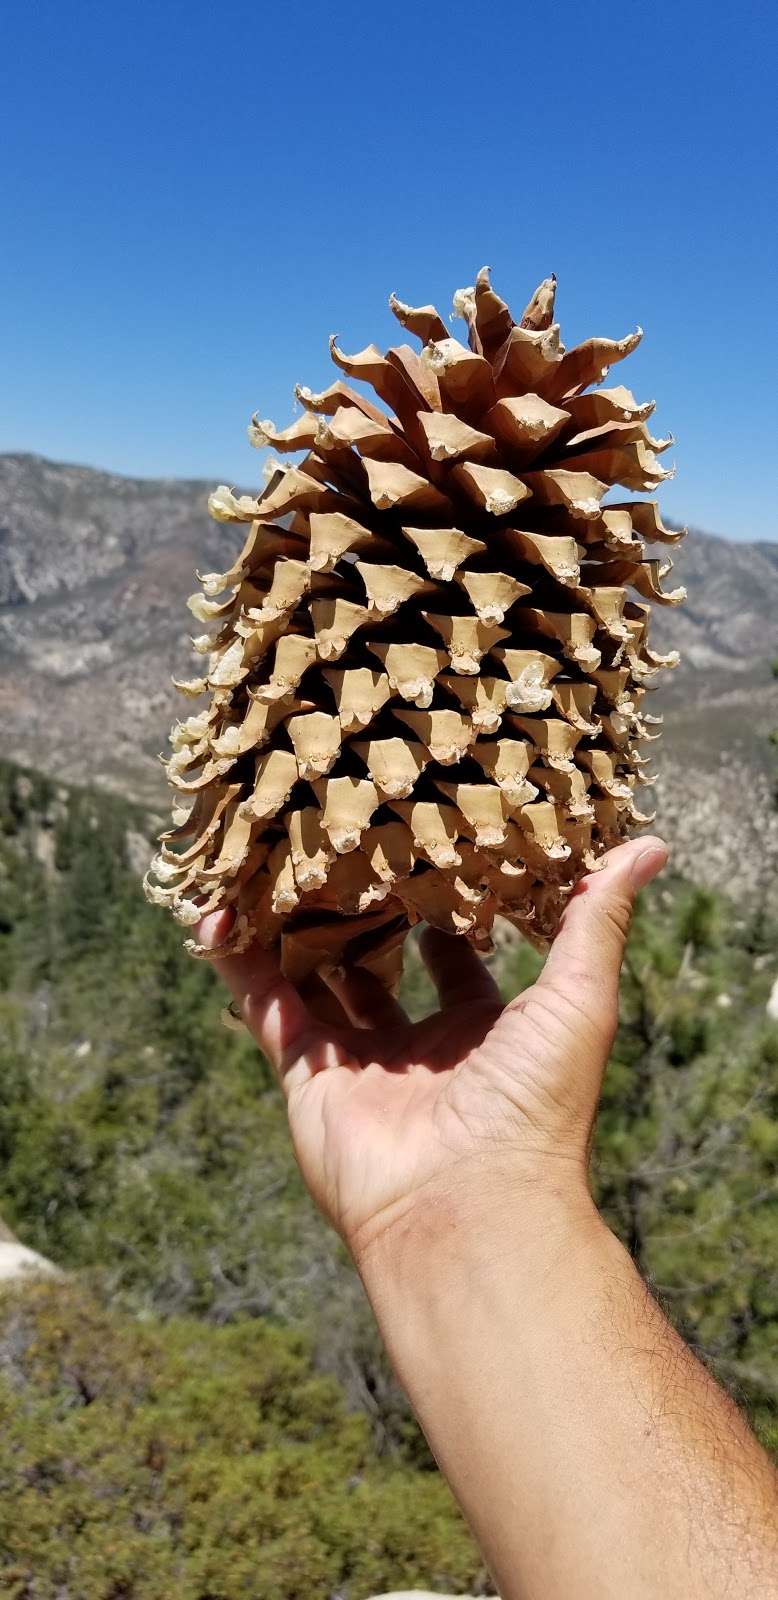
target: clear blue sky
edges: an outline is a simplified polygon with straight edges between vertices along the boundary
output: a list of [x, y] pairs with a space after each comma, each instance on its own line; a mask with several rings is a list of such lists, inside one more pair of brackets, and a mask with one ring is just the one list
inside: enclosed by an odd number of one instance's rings
[[447, 316], [451, 293], [488, 261], [497, 287], [519, 307], [547, 271], [559, 275], [558, 311], [566, 344], [592, 333], [623, 334], [640, 321], [645, 344], [620, 372], [641, 397], [658, 398], [657, 426], [676, 433], [679, 474], [663, 498], [668, 513], [730, 535], [778, 538], [770, 465], [778, 419], [776, 152], [777, 15], [772, 4], [634, 3], [423, 3], [204, 3], [200, 0], [15, 0], [5, 11], [0, 68], [0, 116], [5, 121], [0, 282], [0, 445], [139, 474], [187, 475], [250, 485], [261, 464], [244, 437], [250, 412], [288, 421], [293, 382], [329, 382], [326, 336], [336, 330], [347, 350], [397, 333], [385, 302], [390, 289], [416, 304], [432, 299]]

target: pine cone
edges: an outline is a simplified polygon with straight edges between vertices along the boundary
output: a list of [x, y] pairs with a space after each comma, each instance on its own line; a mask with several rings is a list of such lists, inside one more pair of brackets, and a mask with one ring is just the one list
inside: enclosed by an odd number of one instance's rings
[[653, 499], [602, 503], [612, 485], [649, 492], [668, 475], [656, 458], [673, 440], [652, 438], [645, 424], [653, 404], [638, 405], [627, 388], [592, 388], [639, 343], [640, 331], [621, 340], [591, 339], [565, 353], [553, 316], [555, 278], [541, 284], [517, 324], [483, 271], [453, 302], [468, 327], [468, 345], [454, 339], [433, 307], [412, 308], [390, 297], [393, 314], [422, 345], [345, 354], [332, 338], [331, 357], [345, 375], [373, 386], [379, 406], [339, 379], [320, 395], [297, 389], [302, 415], [286, 430], [255, 419], [248, 430], [253, 444], [305, 455], [298, 465], [273, 464], [266, 488], [256, 499], [219, 488], [208, 503], [216, 520], [249, 524], [245, 545], [228, 572], [204, 576], [189, 608], [217, 631], [194, 642], [208, 660], [204, 677], [177, 685], [186, 696], [209, 695], [206, 708], [173, 727], [168, 777], [183, 798], [147, 880], [147, 895], [189, 925], [219, 906], [234, 906], [236, 918], [225, 949], [279, 945], [283, 970], [296, 981], [328, 964], [361, 962], [392, 985], [400, 973], [405, 933], [419, 919], [488, 947], [494, 917], [501, 914], [538, 945], [553, 937], [568, 894], [605, 848], [647, 819], [635, 806], [636, 785], [650, 782], [638, 744], [658, 736], [641, 702], [661, 667], [676, 663], [647, 646], [650, 602], [677, 604], [685, 591], [661, 591], [666, 565], [646, 556], [644, 543], [672, 543], [682, 535], [664, 527]]

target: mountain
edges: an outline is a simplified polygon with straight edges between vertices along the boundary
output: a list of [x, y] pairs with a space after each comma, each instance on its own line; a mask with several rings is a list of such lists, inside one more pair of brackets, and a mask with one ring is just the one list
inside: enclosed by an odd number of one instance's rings
[[171, 671], [189, 670], [189, 614], [184, 606], [195, 566], [218, 567], [230, 538], [206, 514], [206, 484], [172, 480], [144, 481], [51, 462], [29, 455], [0, 456], [0, 661], [0, 710], [5, 730], [5, 754], [70, 779], [126, 789], [131, 795], [158, 802], [162, 791], [155, 756], [162, 747], [176, 697], [169, 682]]
[[[120, 790], [158, 811], [165, 806], [157, 755], [180, 703], [170, 684], [170, 674], [193, 675], [186, 597], [193, 587], [193, 570], [223, 570], [238, 544], [233, 530], [212, 522], [205, 511], [210, 484], [203, 481], [133, 479], [20, 453], [0, 456], [0, 704], [4, 755], [67, 779]], [[658, 822], [673, 839], [680, 866], [712, 881], [754, 888], [778, 863], [778, 816], [774, 802], [774, 751], [768, 736], [778, 724], [778, 696], [769, 663], [778, 655], [778, 543], [733, 541], [692, 530], [676, 554], [673, 579], [689, 589], [685, 606], [658, 610], [653, 631], [662, 648], [679, 648], [684, 662], [658, 696], [667, 718], [659, 765]]]

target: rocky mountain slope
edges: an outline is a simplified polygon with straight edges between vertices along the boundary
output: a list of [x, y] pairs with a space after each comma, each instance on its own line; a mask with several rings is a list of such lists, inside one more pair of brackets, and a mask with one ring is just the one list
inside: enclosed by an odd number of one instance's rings
[[[121, 789], [156, 808], [164, 803], [157, 756], [177, 707], [169, 676], [192, 671], [186, 598], [193, 586], [193, 570], [223, 570], [236, 543], [232, 530], [212, 523], [205, 510], [210, 484], [196, 481], [132, 479], [21, 454], [0, 456], [0, 715], [5, 756], [69, 779]], [[687, 605], [658, 612], [654, 633], [664, 646], [680, 648], [684, 663], [658, 697], [667, 714], [657, 793], [660, 823], [671, 833], [681, 865], [716, 882], [760, 882], [767, 860], [778, 861], [778, 822], [770, 731], [778, 725], [778, 684], [769, 667], [778, 652], [778, 543], [734, 542], [693, 530], [677, 552], [673, 580], [687, 584]]]

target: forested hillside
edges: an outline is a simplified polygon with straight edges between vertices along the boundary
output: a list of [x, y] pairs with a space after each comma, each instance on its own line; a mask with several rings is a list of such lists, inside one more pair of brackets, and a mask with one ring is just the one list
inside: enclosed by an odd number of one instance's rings
[[[489, 1580], [383, 1363], [363, 1297], [340, 1247], [319, 1222], [294, 1170], [280, 1102], [265, 1066], [248, 1044], [219, 1025], [220, 998], [209, 970], [181, 954], [179, 931], [140, 897], [137, 867], [148, 819], [112, 797], [75, 789], [0, 765], [0, 1213], [25, 1241], [75, 1273], [75, 1278], [1, 1296], [0, 1305], [0, 1592], [22, 1600], [197, 1600], [362, 1598], [385, 1587], [427, 1586], [488, 1592]], [[765, 1010], [778, 965], [778, 934], [760, 893], [739, 904], [671, 876], [646, 895], [637, 916], [624, 977], [623, 1019], [609, 1072], [594, 1161], [601, 1202], [682, 1331], [744, 1403], [768, 1446], [778, 1453], [778, 1029]], [[538, 957], [510, 941], [493, 958], [506, 994], [532, 980]], [[411, 949], [406, 991], [414, 1010], [428, 1005], [426, 984]]]

